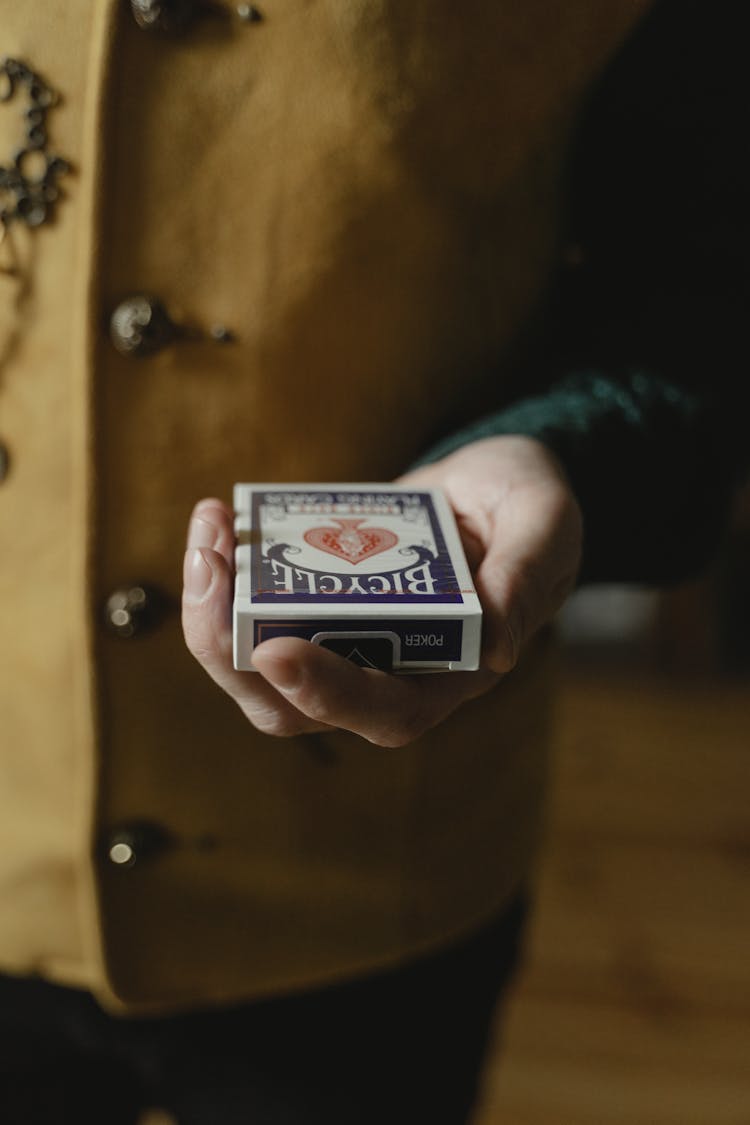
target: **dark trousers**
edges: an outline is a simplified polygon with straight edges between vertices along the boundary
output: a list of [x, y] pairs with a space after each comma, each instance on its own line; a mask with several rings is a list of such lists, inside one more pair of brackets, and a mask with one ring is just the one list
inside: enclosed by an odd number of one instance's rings
[[0, 1121], [5, 1125], [133, 1125], [141, 1109], [159, 1107], [172, 1112], [181, 1125], [462, 1125], [470, 1116], [495, 1007], [516, 965], [525, 909], [520, 899], [502, 917], [460, 944], [395, 970], [317, 991], [229, 1008], [154, 1019], [125, 1019], [108, 1016], [88, 994], [33, 980], [0, 977]]

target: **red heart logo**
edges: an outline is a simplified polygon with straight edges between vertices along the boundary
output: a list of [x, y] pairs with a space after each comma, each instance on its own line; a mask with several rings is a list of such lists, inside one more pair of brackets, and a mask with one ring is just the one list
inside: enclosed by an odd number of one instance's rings
[[382, 552], [398, 544], [398, 536], [388, 529], [380, 528], [361, 528], [364, 519], [337, 519], [333, 521], [340, 527], [318, 527], [308, 529], [304, 534], [304, 539], [309, 545], [333, 555], [351, 564], [356, 564], [371, 556]]

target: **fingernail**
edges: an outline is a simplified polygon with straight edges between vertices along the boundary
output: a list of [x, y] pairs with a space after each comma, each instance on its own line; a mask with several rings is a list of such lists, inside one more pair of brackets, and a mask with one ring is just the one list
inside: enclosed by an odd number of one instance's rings
[[206, 520], [196, 516], [191, 521], [189, 527], [187, 546], [189, 548], [200, 548], [205, 547], [210, 548], [214, 548], [217, 538], [217, 530], [215, 525]]
[[210, 565], [207, 561], [202, 550], [195, 548], [186, 550], [184, 562], [184, 584], [186, 596], [194, 600], [201, 600], [207, 593], [211, 583], [213, 573]]

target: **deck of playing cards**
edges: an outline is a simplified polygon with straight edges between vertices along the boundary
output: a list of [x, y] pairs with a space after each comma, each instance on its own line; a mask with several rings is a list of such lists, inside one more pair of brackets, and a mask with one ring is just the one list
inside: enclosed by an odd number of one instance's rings
[[324, 646], [362, 666], [397, 672], [477, 669], [480, 660], [481, 608], [472, 582], [452, 512], [442, 492], [379, 484], [236, 484], [234, 491], [237, 541], [235, 598], [233, 611], [235, 668], [251, 670], [253, 648], [269, 638], [293, 636]]

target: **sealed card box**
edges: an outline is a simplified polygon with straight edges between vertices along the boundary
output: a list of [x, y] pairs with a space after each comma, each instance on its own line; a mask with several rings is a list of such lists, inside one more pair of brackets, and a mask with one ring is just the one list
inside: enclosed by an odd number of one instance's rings
[[451, 509], [441, 491], [416, 489], [384, 484], [239, 484], [234, 487], [237, 542], [234, 611], [234, 662], [237, 669], [251, 669], [253, 647], [270, 638], [288, 636], [299, 637], [328, 648], [361, 665], [397, 672], [477, 669], [480, 659], [481, 611]]

